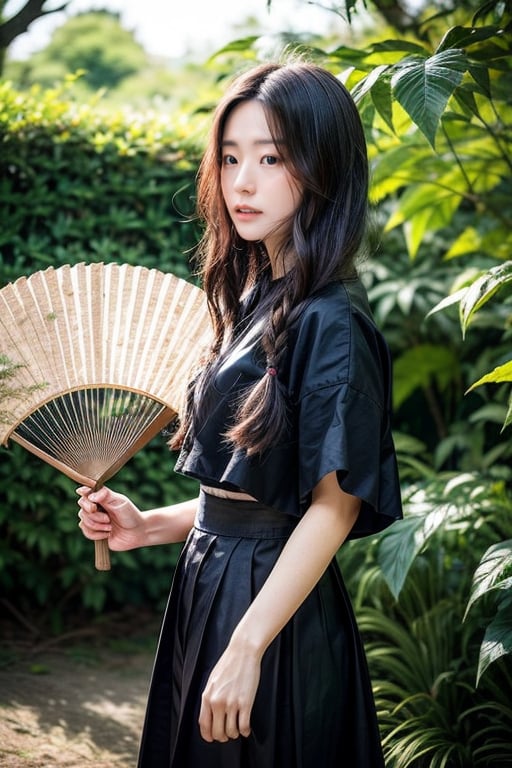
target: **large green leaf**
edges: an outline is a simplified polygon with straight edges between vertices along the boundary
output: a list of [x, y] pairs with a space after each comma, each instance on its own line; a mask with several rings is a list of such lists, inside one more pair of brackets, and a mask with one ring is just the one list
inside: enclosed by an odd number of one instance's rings
[[429, 386], [435, 380], [440, 389], [444, 391], [452, 380], [459, 368], [460, 363], [455, 353], [446, 346], [427, 344], [413, 346], [394, 361], [394, 380], [393, 403], [395, 410], [417, 389]]
[[413, 515], [396, 522], [381, 535], [378, 551], [378, 562], [387, 584], [396, 600], [399, 596], [413, 562], [428, 541], [446, 521], [449, 512], [453, 510], [453, 505], [445, 504], [437, 507], [426, 515]]
[[[410, 184], [400, 197], [399, 205], [387, 222], [385, 231], [389, 231], [395, 227], [421, 214], [426, 213], [428, 222], [432, 225], [439, 215], [441, 219], [436, 223], [436, 227], [445, 226], [449, 223], [454, 212], [460, 204], [461, 196], [454, 190], [438, 184], [436, 179], [436, 183]], [[445, 213], [445, 206], [449, 209]]]
[[442, 39], [436, 51], [437, 53], [449, 49], [465, 49], [470, 46], [493, 37], [500, 33], [499, 28], [493, 26], [479, 27], [481, 28], [456, 26], [448, 30]]
[[473, 584], [471, 593], [466, 610], [466, 616], [474, 603], [484, 595], [488, 593], [492, 590], [501, 589], [509, 589], [512, 585], [512, 577], [503, 577], [512, 567], [512, 538], [492, 546], [486, 551], [479, 564], [473, 576]]
[[395, 68], [391, 81], [393, 92], [396, 98], [433, 147], [438, 126], [449, 99], [457, 86], [461, 83], [463, 75], [469, 64], [462, 50], [449, 49], [439, 52], [428, 58], [413, 56], [404, 58]]
[[405, 222], [404, 233], [409, 254], [412, 260], [417, 256], [420, 247], [426, 238], [429, 243], [429, 235], [439, 229], [448, 225], [451, 221], [455, 213], [459, 206], [459, 198], [454, 194], [441, 196], [435, 205], [424, 208], [412, 216]]
[[502, 431], [511, 424], [512, 424], [512, 393], [511, 393], [509, 398], [507, 414], [503, 425]]
[[463, 335], [464, 336], [467, 328], [474, 314], [481, 307], [505, 284], [512, 282], [512, 261], [508, 261], [504, 263], [492, 268], [479, 277], [467, 290], [460, 304], [460, 319]]
[[439, 200], [436, 205], [424, 208], [412, 216], [405, 222], [404, 233], [408, 252], [411, 259], [415, 259], [418, 254], [419, 249], [425, 239], [429, 242], [428, 235], [440, 228], [449, 224], [458, 206], [458, 199], [454, 196], [448, 196]]
[[469, 392], [481, 385], [487, 383], [497, 383], [512, 382], [512, 360], [506, 362], [506, 363], [497, 367], [491, 372], [485, 375], [471, 385], [472, 386], [466, 391]]
[[477, 673], [477, 686], [480, 679], [488, 667], [495, 661], [504, 656], [512, 653], [512, 596], [510, 593], [502, 599], [499, 605], [497, 614], [487, 627], [482, 644], [480, 649], [479, 662]]
[[329, 53], [329, 57], [334, 61], [341, 61], [347, 66], [354, 66], [364, 68], [363, 62], [367, 57], [367, 52], [363, 50], [353, 48], [343, 45], [341, 45]]
[[[371, 191], [373, 200], [378, 201], [412, 183], [419, 181], [418, 166], [428, 161], [431, 154], [430, 149], [425, 145], [420, 146], [418, 142], [410, 143], [401, 142], [398, 146], [393, 147], [382, 153], [376, 157], [372, 168]], [[372, 99], [374, 90], [372, 89]]]
[[380, 41], [373, 43], [370, 47], [370, 51], [375, 53], [390, 52], [407, 52], [413, 54], [428, 55], [427, 49], [422, 45], [403, 39], [387, 39], [389, 40]]
[[452, 243], [448, 251], [444, 254], [444, 258], [448, 260], [459, 256], [477, 252], [481, 248], [482, 235], [476, 228], [468, 225]]
[[393, 121], [392, 98], [390, 78], [386, 71], [386, 75], [377, 79], [371, 90], [371, 95], [372, 101], [377, 111], [388, 127], [393, 131], [394, 129]]
[[437, 312], [445, 309], [448, 307], [459, 303], [461, 299], [465, 294], [468, 289], [464, 287], [451, 294], [444, 298], [433, 307], [428, 313], [427, 317], [429, 317]]
[[355, 102], [357, 103], [371, 90], [378, 79], [390, 68], [385, 64], [376, 67], [363, 79], [357, 83], [351, 92]]
[[258, 41], [259, 37], [254, 35], [231, 41], [213, 54], [207, 63], [213, 61], [217, 58], [226, 53], [233, 53], [248, 54], [252, 51], [254, 44]]

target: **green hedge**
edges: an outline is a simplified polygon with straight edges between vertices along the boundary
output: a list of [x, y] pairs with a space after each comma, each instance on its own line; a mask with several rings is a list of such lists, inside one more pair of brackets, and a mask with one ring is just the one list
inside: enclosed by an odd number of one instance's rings
[[[195, 177], [199, 149], [183, 135], [183, 127], [169, 117], [103, 112], [99, 103], [80, 104], [73, 99], [71, 82], [56, 90], [18, 93], [7, 82], [0, 85], [0, 287], [22, 275], [47, 267], [80, 262], [123, 262], [159, 268], [190, 279], [190, 255], [200, 233], [192, 218]], [[77, 528], [77, 509], [73, 482], [13, 444], [8, 449], [0, 448], [0, 590], [4, 599], [26, 614], [34, 609], [58, 629], [71, 612], [121, 606], [127, 602], [160, 605], [166, 595], [178, 548], [156, 548], [112, 555], [113, 571], [106, 574], [96, 572], [93, 565], [93, 545], [82, 537]], [[194, 495], [196, 486], [172, 473], [173, 459], [162, 438], [157, 438], [126, 465], [111, 483], [146, 509]]]
[[121, 261], [169, 270], [186, 277], [189, 272], [187, 253], [197, 240], [197, 227], [191, 219], [198, 148], [187, 144], [170, 118], [144, 117], [137, 114], [101, 112], [99, 105], [74, 103], [65, 89], [42, 92], [35, 89], [28, 94], [17, 93], [7, 84], [0, 84], [0, 211], [2, 223], [0, 238], [0, 285], [19, 276], [47, 266], [80, 261]]

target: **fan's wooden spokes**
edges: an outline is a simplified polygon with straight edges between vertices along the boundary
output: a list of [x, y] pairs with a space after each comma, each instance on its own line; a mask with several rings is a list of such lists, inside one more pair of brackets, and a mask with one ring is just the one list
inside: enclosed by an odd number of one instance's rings
[[126, 390], [109, 387], [75, 390], [44, 404], [32, 413], [11, 433], [10, 438], [67, 475], [71, 479], [93, 488], [99, 487], [108, 479], [138, 450], [176, 417], [175, 412], [155, 399]]
[[[94, 489], [98, 488], [117, 472], [119, 468], [176, 416], [174, 411], [150, 397], [122, 389], [106, 387], [73, 391], [46, 403], [27, 417], [10, 435], [13, 440], [75, 481]], [[110, 570], [110, 558], [107, 540], [95, 541], [95, 565], [98, 570]]]

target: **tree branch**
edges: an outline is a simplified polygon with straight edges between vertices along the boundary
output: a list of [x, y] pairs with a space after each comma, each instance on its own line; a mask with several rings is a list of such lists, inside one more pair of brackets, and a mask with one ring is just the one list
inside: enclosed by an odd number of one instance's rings
[[419, 34], [420, 25], [419, 16], [412, 15], [405, 7], [403, 3], [398, 0], [372, 0], [373, 4], [389, 25], [402, 34], [412, 30], [421, 38]]
[[5, 50], [13, 41], [17, 37], [27, 31], [30, 24], [38, 18], [57, 12], [64, 10], [68, 4], [68, 0], [58, 7], [45, 10], [44, 7], [46, 0], [27, 0], [24, 6], [13, 16], [4, 22], [0, 23], [0, 50]]

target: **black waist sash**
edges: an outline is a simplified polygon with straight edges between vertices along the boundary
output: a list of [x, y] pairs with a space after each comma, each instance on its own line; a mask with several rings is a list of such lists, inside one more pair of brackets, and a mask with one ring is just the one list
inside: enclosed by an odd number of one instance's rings
[[199, 504], [194, 525], [199, 530], [212, 534], [240, 538], [270, 539], [275, 538], [279, 539], [288, 538], [298, 522], [298, 518], [292, 517], [265, 506], [256, 501], [242, 500], [218, 497], [201, 491], [199, 499]]

